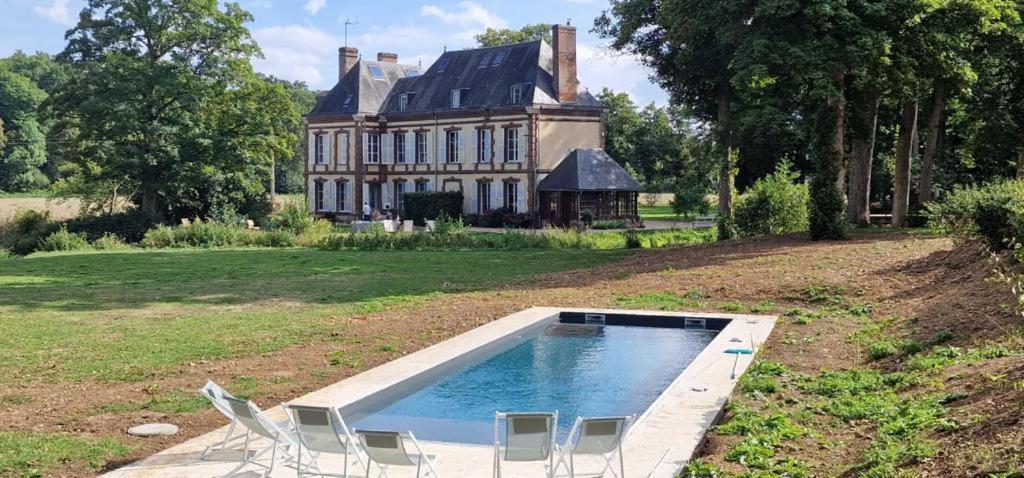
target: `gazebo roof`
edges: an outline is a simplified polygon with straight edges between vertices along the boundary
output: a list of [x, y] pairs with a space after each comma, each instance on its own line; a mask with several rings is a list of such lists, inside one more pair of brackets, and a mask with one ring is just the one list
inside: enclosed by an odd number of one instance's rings
[[641, 185], [602, 149], [588, 149], [580, 148], [574, 150], [567, 155], [565, 159], [539, 183], [538, 190], [543, 191], [641, 191]]

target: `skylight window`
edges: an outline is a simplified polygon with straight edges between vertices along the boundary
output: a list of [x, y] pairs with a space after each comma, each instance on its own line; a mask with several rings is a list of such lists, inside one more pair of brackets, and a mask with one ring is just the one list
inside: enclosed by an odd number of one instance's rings
[[498, 51], [494, 56], [492, 66], [496, 66], [501, 64], [504, 60], [506, 58], [507, 52], [503, 50], [502, 51]]
[[374, 79], [384, 79], [385, 77], [384, 73], [380, 67], [375, 65], [369, 65], [368, 68], [371, 75]]
[[421, 72], [417, 70], [408, 70], [406, 73], [406, 77], [417, 77], [421, 75]]
[[492, 58], [492, 54], [490, 53], [486, 53], [482, 56], [479, 66], [478, 64], [478, 68], [483, 68], [488, 67], [490, 63]]
[[438, 72], [442, 72], [446, 70], [449, 65], [449, 60], [447, 59], [442, 59], [438, 61], [438, 66], [437, 70]]
[[351, 95], [347, 95], [343, 103], [343, 106], [347, 106], [350, 104], [353, 97], [353, 95], [349, 94]]

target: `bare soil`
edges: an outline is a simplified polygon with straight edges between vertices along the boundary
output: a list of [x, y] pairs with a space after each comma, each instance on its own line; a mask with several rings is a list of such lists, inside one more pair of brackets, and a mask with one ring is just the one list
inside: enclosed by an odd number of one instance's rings
[[[1014, 298], [1005, 286], [985, 282], [992, 271], [980, 249], [971, 245], [956, 246], [946, 238], [895, 233], [864, 233], [842, 242], [812, 242], [799, 235], [759, 238], [671, 249], [642, 251], [616, 263], [592, 269], [542, 276], [488, 291], [448, 294], [417, 305], [396, 307], [377, 314], [335, 319], [339, 325], [359, 324], [343, 336], [324, 337], [322, 342], [243, 359], [187, 364], [176, 375], [144, 384], [80, 382], [36, 385], [27, 389], [0, 389], [0, 396], [14, 394], [32, 398], [22, 405], [0, 405], [0, 430], [66, 431], [90, 437], [113, 436], [127, 441], [136, 448], [128, 458], [107, 464], [107, 469], [115, 468], [226, 424], [212, 408], [193, 413], [165, 414], [151, 412], [95, 413], [102, 405], [147, 400], [156, 384], [160, 390], [197, 389], [208, 378], [226, 382], [239, 375], [254, 377], [265, 385], [253, 401], [269, 407], [530, 306], [614, 307], [620, 297], [661, 292], [683, 294], [697, 289], [703, 293], [700, 310], [719, 310], [724, 303], [751, 306], [765, 300], [773, 301], [776, 312], [810, 306], [804, 289], [814, 286], [838, 286], [849, 303], [873, 303], [876, 316], [899, 315], [902, 330], [913, 337], [929, 337], [939, 330], [955, 330], [954, 345], [998, 338], [1022, 322], [1013, 309]], [[937, 438], [945, 451], [916, 470], [926, 476], [969, 476], [1024, 452], [1024, 392], [1009, 385], [1024, 378], [1024, 361], [1019, 357], [987, 362], [978, 370], [961, 370], [946, 377], [949, 389], [966, 391], [970, 396], [949, 406], [970, 426]], [[761, 353], [800, 372], [865, 367], [865, 353], [849, 337], [863, 325], [858, 320], [820, 320], [800, 326], [785, 318], [781, 320]], [[839, 427], [829, 439], [843, 440], [849, 453], [810, 448], [786, 450], [790, 454], [837, 471], [853, 461], [870, 440]], [[127, 437], [124, 430], [138, 423], [158, 420], [178, 424], [182, 431], [174, 437], [143, 439]], [[359, 346], [379, 351], [384, 343], [395, 344], [396, 352], [375, 352], [361, 363], [350, 366], [329, 364], [331, 352]], [[703, 454], [712, 461], [720, 463], [731, 439], [712, 436]], [[59, 471], [69, 476], [90, 475], [92, 470], [71, 464]], [[998, 382], [987, 378], [994, 373], [1002, 377]]]

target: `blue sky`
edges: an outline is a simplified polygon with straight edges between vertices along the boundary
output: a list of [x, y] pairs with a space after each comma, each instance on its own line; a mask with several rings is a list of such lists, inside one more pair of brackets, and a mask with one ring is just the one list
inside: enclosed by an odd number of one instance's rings
[[[607, 0], [435, 0], [431, 1], [365, 0], [238, 0], [256, 17], [250, 29], [263, 50], [265, 58], [255, 62], [256, 70], [290, 80], [301, 80], [316, 88], [326, 89], [332, 87], [337, 77], [337, 48], [343, 44], [345, 19], [349, 18], [358, 23], [350, 27], [348, 43], [372, 59], [380, 51], [397, 52], [402, 63], [431, 63], [446, 48], [459, 49], [474, 45], [472, 37], [487, 28], [519, 27], [525, 24], [563, 22], [570, 17], [578, 29], [579, 74], [581, 82], [595, 92], [603, 87], [629, 92], [638, 103], [665, 103], [667, 95], [649, 81], [649, 72], [632, 58], [603, 48], [606, 42], [589, 32], [594, 18], [607, 8]], [[0, 56], [6, 56], [16, 50], [58, 52], [64, 48], [64, 33], [76, 20], [85, 0], [0, 0]]]

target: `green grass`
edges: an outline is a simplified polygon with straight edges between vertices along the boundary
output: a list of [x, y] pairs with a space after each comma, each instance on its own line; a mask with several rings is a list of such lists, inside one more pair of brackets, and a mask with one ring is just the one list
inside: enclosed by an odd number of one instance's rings
[[99, 469], [108, 459], [127, 455], [131, 450], [126, 444], [114, 439], [104, 439], [94, 440], [61, 433], [7, 432], [0, 432], [0, 476], [16, 476], [27, 477], [44, 476], [44, 469], [65, 462], [84, 462], [94, 469]]
[[331, 332], [344, 336], [345, 325], [338, 324], [337, 318], [419, 301], [438, 294], [485, 289], [499, 283], [531, 275], [594, 266], [624, 257], [628, 251], [563, 250], [497, 251], [389, 251], [385, 253], [299, 249], [132, 251], [39, 254], [0, 263], [0, 385], [15, 384], [21, 376], [53, 381], [91, 379], [111, 381], [138, 381], [163, 376], [184, 363], [260, 354], [301, 343], [330, 339]]
[[643, 220], [653, 220], [674, 221], [679, 220], [677, 215], [672, 210], [671, 206], [646, 206], [640, 205], [638, 209], [640, 216]]

